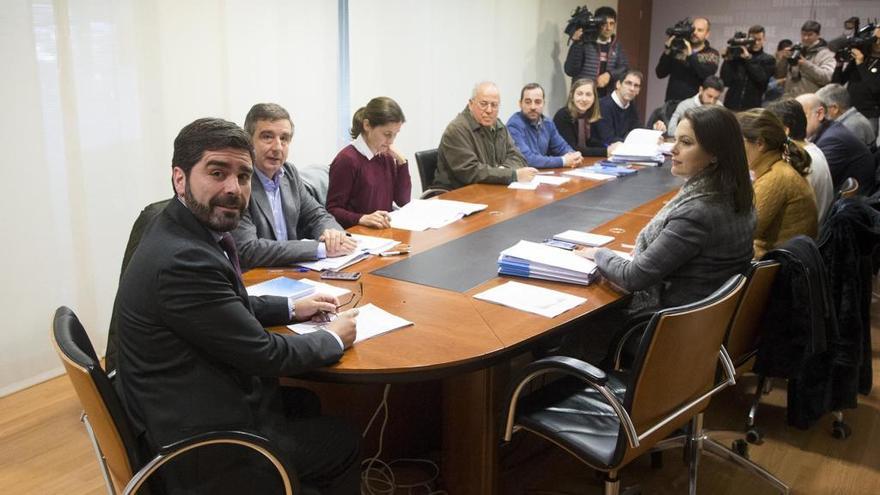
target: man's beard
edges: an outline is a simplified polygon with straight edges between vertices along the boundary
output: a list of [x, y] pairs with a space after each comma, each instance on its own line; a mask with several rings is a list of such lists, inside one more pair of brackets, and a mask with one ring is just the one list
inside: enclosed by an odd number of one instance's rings
[[[189, 209], [202, 225], [210, 229], [219, 232], [229, 232], [237, 227], [246, 206], [242, 200], [241, 196], [232, 196], [224, 195], [216, 196], [210, 199], [207, 205], [200, 202], [193, 196], [189, 182], [185, 187], [185, 194], [184, 199], [186, 204]], [[221, 211], [214, 212], [214, 206], [233, 208], [237, 208], [236, 212]]]

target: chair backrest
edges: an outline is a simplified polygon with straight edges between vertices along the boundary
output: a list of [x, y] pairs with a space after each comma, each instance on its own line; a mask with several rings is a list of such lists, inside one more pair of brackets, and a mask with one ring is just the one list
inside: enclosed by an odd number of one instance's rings
[[725, 346], [732, 360], [737, 367], [743, 364], [756, 354], [760, 335], [760, 322], [770, 300], [773, 283], [780, 266], [778, 262], [770, 260], [753, 263], [747, 275], [748, 280], [740, 301], [732, 320], [725, 342]]
[[849, 198], [855, 196], [859, 188], [859, 183], [857, 179], [853, 177], [848, 177], [841, 185], [839, 191], [840, 197], [843, 199]]
[[433, 182], [437, 167], [438, 157], [438, 149], [429, 149], [431, 150], [420, 151], [415, 153], [416, 160], [423, 191], [430, 188]]
[[118, 490], [125, 486], [141, 463], [138, 456], [137, 443], [124, 408], [109, 379], [101, 367], [93, 347], [83, 327], [73, 311], [66, 307], [59, 307], [55, 314], [53, 325], [54, 344], [83, 408], [98, 444], [105, 458]]
[[[704, 299], [688, 305], [661, 310], [654, 314], [642, 338], [632, 369], [631, 382], [623, 402], [640, 436], [668, 418], [674, 418], [645, 438], [638, 449], [621, 449], [624, 463], [641, 454], [658, 440], [685, 424], [708, 406], [709, 398], [699, 399], [716, 385], [715, 378], [719, 363], [719, 353], [732, 318], [747, 280], [742, 274], [732, 277], [719, 289]], [[625, 443], [625, 435], [621, 432], [619, 441]]]
[[[170, 200], [166, 199], [147, 205], [141, 212], [133, 224], [127, 244], [124, 253], [120, 271], [120, 281], [121, 281], [129, 263], [140, 242], [143, 235], [156, 218], [165, 208]], [[105, 354], [105, 363], [108, 370], [113, 370], [116, 368], [117, 338], [117, 328], [118, 324], [114, 305], [108, 332], [107, 346]]]

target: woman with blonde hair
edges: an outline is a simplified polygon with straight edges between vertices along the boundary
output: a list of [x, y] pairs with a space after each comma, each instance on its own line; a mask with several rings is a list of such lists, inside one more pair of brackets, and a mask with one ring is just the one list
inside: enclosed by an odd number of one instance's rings
[[787, 137], [783, 124], [774, 114], [764, 109], [753, 109], [737, 115], [741, 126], [748, 163], [753, 180], [757, 221], [754, 237], [755, 258], [759, 257], [797, 235], [806, 235], [815, 238], [818, 230], [818, 212], [814, 193], [805, 176], [810, 172], [810, 155], [799, 145]]
[[596, 124], [601, 118], [599, 105], [595, 82], [591, 79], [583, 78], [573, 81], [568, 97], [567, 105], [556, 112], [553, 121], [563, 139], [574, 149], [584, 156], [606, 156], [605, 137], [599, 134], [603, 131]]
[[327, 200], [327, 209], [344, 228], [359, 225], [380, 229], [390, 227], [390, 212], [395, 202], [399, 207], [407, 204], [411, 198], [411, 182], [407, 159], [392, 145], [406, 119], [399, 105], [392, 99], [387, 97], [376, 97], [355, 112], [350, 132], [353, 142], [340, 151], [330, 166]]

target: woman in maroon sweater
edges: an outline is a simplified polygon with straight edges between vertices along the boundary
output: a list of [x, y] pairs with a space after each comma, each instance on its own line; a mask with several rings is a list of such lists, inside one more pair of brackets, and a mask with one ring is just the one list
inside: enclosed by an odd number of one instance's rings
[[405, 120], [403, 112], [395, 101], [387, 97], [377, 97], [355, 112], [350, 133], [354, 141], [340, 151], [330, 166], [327, 209], [345, 229], [358, 224], [379, 229], [391, 227], [389, 213], [394, 202], [401, 207], [410, 201], [411, 191], [411, 181], [406, 158], [392, 145]]

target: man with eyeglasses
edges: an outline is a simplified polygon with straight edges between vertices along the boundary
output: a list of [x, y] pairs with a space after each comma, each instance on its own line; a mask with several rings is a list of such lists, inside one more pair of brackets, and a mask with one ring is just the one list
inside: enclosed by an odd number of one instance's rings
[[309, 194], [295, 166], [286, 162], [293, 133], [293, 124], [288, 112], [282, 106], [272, 103], [262, 103], [252, 106], [245, 119], [244, 129], [252, 138], [256, 154], [254, 174], [251, 179], [252, 195], [239, 225], [232, 233], [238, 248], [242, 269], [260, 266], [289, 266], [296, 262], [350, 254], [356, 246], [355, 242], [317, 200]]
[[506, 127], [498, 118], [500, 99], [499, 88], [493, 82], [480, 82], [474, 88], [471, 97], [465, 109], [450, 122], [443, 134], [439, 147], [437, 169], [432, 187], [449, 190], [475, 183], [506, 184], [517, 181], [529, 182], [537, 172], [536, 168], [528, 167], [525, 159], [516, 147]]
[[643, 74], [639, 70], [632, 69], [627, 71], [622, 80], [617, 81], [615, 90], [612, 94], [599, 99], [600, 109], [602, 117], [596, 124], [604, 131], [600, 134], [607, 136], [605, 144], [608, 148], [609, 156], [613, 151], [626, 137], [629, 132], [636, 128], [640, 127], [641, 120], [634, 102], [635, 98], [639, 95], [643, 78]]

